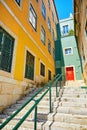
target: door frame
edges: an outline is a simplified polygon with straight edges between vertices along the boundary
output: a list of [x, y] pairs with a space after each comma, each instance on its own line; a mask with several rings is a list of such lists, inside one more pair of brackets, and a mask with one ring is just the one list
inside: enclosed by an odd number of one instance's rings
[[[76, 79], [75, 72], [75, 66], [73, 65], [69, 66], [65, 66], [65, 75], [66, 73], [66, 68], [70, 68], [73, 67], [74, 77], [74, 81]], [[68, 80], [67, 79], [67, 81], [68, 81]]]

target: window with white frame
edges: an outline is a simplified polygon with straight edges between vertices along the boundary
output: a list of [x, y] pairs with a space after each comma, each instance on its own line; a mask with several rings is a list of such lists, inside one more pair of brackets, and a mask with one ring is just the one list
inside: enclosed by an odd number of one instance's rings
[[49, 39], [48, 40], [48, 51], [51, 55], [51, 43]]
[[34, 29], [36, 30], [37, 26], [37, 16], [35, 11], [32, 5], [30, 4], [29, 16], [29, 20]]
[[41, 27], [41, 40], [44, 44], [45, 46], [46, 38], [46, 34], [44, 29], [42, 25]]
[[63, 28], [63, 35], [67, 35], [69, 31], [68, 25], [64, 25]]
[[48, 16], [48, 28], [51, 32], [51, 22]]
[[72, 48], [65, 48], [65, 55], [71, 55], [72, 53]]
[[21, 4], [21, 0], [15, 0], [18, 5], [20, 6]]
[[46, 18], [46, 10], [43, 0], [42, 3], [42, 14], [44, 18], [45, 20]]

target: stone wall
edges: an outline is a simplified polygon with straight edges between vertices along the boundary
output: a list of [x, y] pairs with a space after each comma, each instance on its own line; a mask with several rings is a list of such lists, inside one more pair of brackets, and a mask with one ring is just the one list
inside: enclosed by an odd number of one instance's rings
[[26, 83], [22, 82], [18, 83], [20, 82], [15, 83], [13, 82], [14, 83], [5, 81], [0, 81], [0, 112], [2, 112], [5, 108], [11, 106], [9, 105], [13, 104], [18, 100], [23, 97], [23, 96], [33, 90], [31, 89], [35, 87], [35, 84], [31, 83]]

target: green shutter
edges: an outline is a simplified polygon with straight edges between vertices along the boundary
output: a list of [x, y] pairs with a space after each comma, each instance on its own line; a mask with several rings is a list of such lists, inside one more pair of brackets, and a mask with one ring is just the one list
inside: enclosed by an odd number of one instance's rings
[[[14, 39], [2, 29], [3, 35], [4, 33], [3, 38], [3, 43], [1, 45], [1, 56], [0, 69], [5, 70], [3, 71], [11, 72], [12, 59], [13, 55], [14, 41]], [[0, 30], [1, 30], [1, 29], [0, 28]]]
[[25, 78], [27, 78], [33, 80], [34, 78], [34, 56], [32, 55], [27, 51], [26, 63], [25, 74]]

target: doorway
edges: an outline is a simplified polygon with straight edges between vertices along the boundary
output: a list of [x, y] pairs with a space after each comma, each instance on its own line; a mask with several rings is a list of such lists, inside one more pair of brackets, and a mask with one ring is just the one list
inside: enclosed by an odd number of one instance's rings
[[74, 68], [72, 67], [66, 67], [66, 80], [74, 80]]

